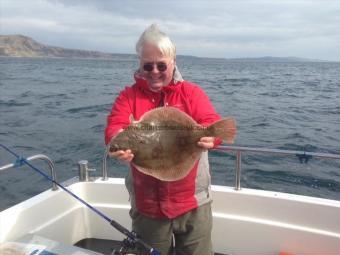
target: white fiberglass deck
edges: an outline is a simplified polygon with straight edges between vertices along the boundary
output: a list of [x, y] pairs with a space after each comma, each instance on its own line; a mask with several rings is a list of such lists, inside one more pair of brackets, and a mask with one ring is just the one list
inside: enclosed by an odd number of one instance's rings
[[[336, 255], [340, 254], [340, 201], [330, 200], [265, 191], [245, 189], [237, 191], [230, 187], [218, 186], [213, 186], [213, 214], [214, 218], [213, 235], [214, 250], [220, 253], [234, 255], [275, 255], [281, 252], [287, 252], [297, 255]], [[35, 234], [66, 244], [72, 245], [82, 239], [91, 238], [121, 240], [125, 237], [117, 231], [104, 220], [65, 192], [59, 189], [57, 192], [49, 190], [11, 208], [0, 212], [0, 242], [13, 241], [29, 233]], [[124, 180], [119, 178], [111, 178], [107, 181], [81, 182], [70, 185], [68, 188], [87, 202], [130, 230], [129, 206], [128, 195], [124, 185]]]

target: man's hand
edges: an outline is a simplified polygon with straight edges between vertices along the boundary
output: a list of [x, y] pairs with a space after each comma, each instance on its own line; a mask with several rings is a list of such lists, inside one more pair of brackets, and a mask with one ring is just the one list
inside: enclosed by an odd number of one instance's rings
[[199, 146], [205, 149], [210, 149], [214, 147], [214, 143], [215, 139], [214, 137], [202, 137], [198, 143]]
[[108, 153], [111, 158], [115, 158], [117, 159], [128, 163], [129, 161], [130, 163], [134, 156], [131, 151], [132, 150], [125, 150], [127, 151], [120, 150], [115, 152], [110, 152]]

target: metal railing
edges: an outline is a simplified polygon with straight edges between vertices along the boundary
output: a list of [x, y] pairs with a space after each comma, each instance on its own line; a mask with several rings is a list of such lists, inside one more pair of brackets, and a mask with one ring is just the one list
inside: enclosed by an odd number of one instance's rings
[[313, 157], [318, 158], [332, 159], [336, 159], [340, 160], [340, 154], [319, 153], [302, 151], [274, 149], [262, 148], [242, 147], [240, 146], [220, 146], [213, 150], [220, 151], [231, 151], [236, 152], [235, 186], [236, 191], [241, 189], [241, 175], [242, 167], [241, 163], [242, 159], [241, 157], [243, 152], [260, 153], [268, 153], [275, 154], [288, 155], [295, 156], [299, 158], [300, 162], [305, 162], [306, 164], [308, 160]]
[[[266, 153], [286, 155], [296, 156], [302, 162], [308, 163], [306, 162], [313, 157], [318, 158], [332, 159], [336, 159], [340, 160], [340, 154], [319, 153], [302, 151], [294, 150], [285, 150], [277, 149], [261, 148], [253, 147], [231, 146], [220, 146], [212, 150], [219, 151], [231, 151], [236, 152], [235, 181], [235, 190], [241, 190], [241, 183], [242, 161], [242, 153], [246, 152], [257, 153]], [[108, 180], [107, 164], [108, 152], [107, 149], [104, 154], [102, 168], [102, 180]]]
[[105, 149], [107, 150], [105, 150], [103, 159], [102, 164], [102, 180], [104, 181], [108, 180], [107, 164], [108, 152], [108, 148]]
[[[52, 179], [53, 181], [57, 181], [56, 173], [54, 164], [52, 160], [48, 157], [46, 155], [40, 154], [36, 154], [38, 155], [34, 155], [27, 158], [25, 158], [25, 160], [30, 161], [36, 160], [38, 159], [47, 162], [51, 172]], [[17, 165], [16, 163], [12, 163], [0, 167], [0, 171], [15, 167], [17, 167]], [[54, 191], [58, 189], [58, 187], [55, 182], [52, 182], [52, 190]]]

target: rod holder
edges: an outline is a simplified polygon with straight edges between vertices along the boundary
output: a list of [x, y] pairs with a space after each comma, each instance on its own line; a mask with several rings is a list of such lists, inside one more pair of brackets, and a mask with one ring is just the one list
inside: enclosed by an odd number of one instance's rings
[[79, 181], [87, 181], [85, 182], [89, 181], [89, 176], [88, 165], [88, 161], [86, 160], [80, 160], [79, 162], [78, 160], [79, 176]]

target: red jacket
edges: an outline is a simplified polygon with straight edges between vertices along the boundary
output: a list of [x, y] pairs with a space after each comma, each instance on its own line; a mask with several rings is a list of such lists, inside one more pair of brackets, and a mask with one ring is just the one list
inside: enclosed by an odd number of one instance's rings
[[[186, 177], [180, 180], [171, 182], [162, 181], [140, 172], [132, 166], [131, 171], [127, 178], [126, 182], [131, 198], [131, 205], [136, 208], [139, 212], [150, 217], [159, 218], [174, 218], [191, 210], [211, 200], [210, 195], [210, 181], [209, 166], [206, 159], [200, 159]], [[132, 114], [135, 120], [139, 120], [144, 113], [159, 106], [161, 98], [161, 93], [154, 92], [149, 89], [145, 80], [136, 78], [136, 82], [133, 86], [125, 88], [119, 95], [114, 103], [110, 114], [107, 119], [107, 125], [105, 133], [105, 142], [109, 143], [110, 139], [117, 134], [118, 130], [125, 128], [130, 124], [130, 115]], [[199, 124], [206, 126], [217, 121], [221, 118], [215, 111], [208, 97], [200, 87], [186, 81], [182, 81], [175, 84], [173, 82], [163, 88], [164, 98], [164, 106], [170, 106], [175, 107], [185, 112], [193, 118]]]

